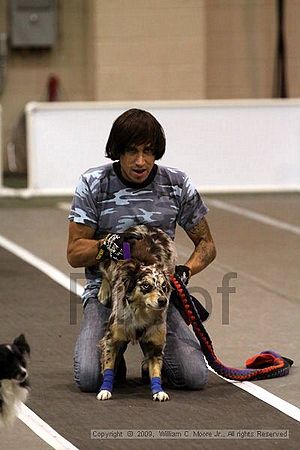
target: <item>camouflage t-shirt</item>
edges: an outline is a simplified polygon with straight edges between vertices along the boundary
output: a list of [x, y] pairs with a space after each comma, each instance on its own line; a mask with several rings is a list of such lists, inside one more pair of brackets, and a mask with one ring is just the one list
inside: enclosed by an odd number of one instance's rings
[[[126, 181], [122, 176], [119, 164], [117, 162], [90, 169], [82, 175], [76, 188], [69, 216], [69, 220], [79, 224], [87, 225], [95, 230], [94, 238], [99, 239], [112, 231], [119, 233], [125, 231], [128, 227], [141, 224], [147, 224], [162, 229], [174, 240], [175, 230], [177, 222], [184, 230], [189, 230], [202, 219], [208, 210], [201, 197], [186, 174], [176, 169], [155, 165], [146, 182], [137, 185]], [[96, 266], [85, 268], [85, 273], [87, 281], [83, 296], [83, 302], [86, 302], [88, 298], [97, 296], [101, 280], [100, 274]]]

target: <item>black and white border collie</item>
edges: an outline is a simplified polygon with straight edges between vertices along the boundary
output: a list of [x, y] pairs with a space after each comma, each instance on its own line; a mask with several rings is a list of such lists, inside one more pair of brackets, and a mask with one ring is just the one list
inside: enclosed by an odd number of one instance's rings
[[16, 416], [18, 408], [21, 402], [25, 402], [27, 398], [29, 390], [28, 375], [26, 367], [26, 357], [30, 355], [30, 348], [23, 334], [22, 334], [14, 340], [12, 344], [1, 344], [0, 347], [0, 427], [10, 425], [12, 424]]

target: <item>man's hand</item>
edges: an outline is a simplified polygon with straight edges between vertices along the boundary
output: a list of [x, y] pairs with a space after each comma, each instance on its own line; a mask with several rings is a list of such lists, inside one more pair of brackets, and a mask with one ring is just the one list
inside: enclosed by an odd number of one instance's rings
[[131, 255], [130, 248], [133, 241], [138, 240], [142, 238], [142, 236], [137, 235], [126, 232], [122, 233], [116, 233], [107, 235], [103, 241], [99, 241], [98, 248], [98, 253], [96, 257], [98, 261], [104, 257], [112, 259], [116, 261], [124, 259], [130, 259]]
[[99, 252], [95, 259], [100, 260], [104, 258], [102, 257], [107, 257], [116, 261], [124, 258], [123, 249], [124, 238], [123, 234], [114, 233], [116, 234], [108, 234], [103, 241], [99, 241]]
[[186, 286], [191, 276], [191, 269], [188, 267], [184, 265], [177, 265], [179, 266], [175, 266], [175, 271], [174, 275]]

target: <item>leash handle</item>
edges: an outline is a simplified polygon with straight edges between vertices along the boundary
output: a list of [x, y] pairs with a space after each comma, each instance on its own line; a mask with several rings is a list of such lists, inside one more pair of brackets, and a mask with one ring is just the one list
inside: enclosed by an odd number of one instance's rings
[[126, 260], [130, 260], [131, 258], [131, 254], [130, 243], [125, 241], [123, 243], [123, 259]]

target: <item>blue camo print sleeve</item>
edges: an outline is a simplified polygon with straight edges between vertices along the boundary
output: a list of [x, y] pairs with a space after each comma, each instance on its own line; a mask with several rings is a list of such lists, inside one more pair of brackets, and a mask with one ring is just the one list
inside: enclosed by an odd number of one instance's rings
[[77, 223], [89, 226], [96, 229], [98, 225], [98, 221], [97, 196], [102, 175], [105, 171], [100, 168], [93, 168], [81, 175], [79, 182], [76, 187], [71, 207], [70, 213], [68, 219]]
[[182, 228], [187, 231], [200, 222], [201, 219], [207, 214], [208, 210], [207, 206], [204, 203], [200, 195], [195, 187], [189, 177], [185, 176], [181, 194], [181, 206], [178, 214], [177, 221]]

